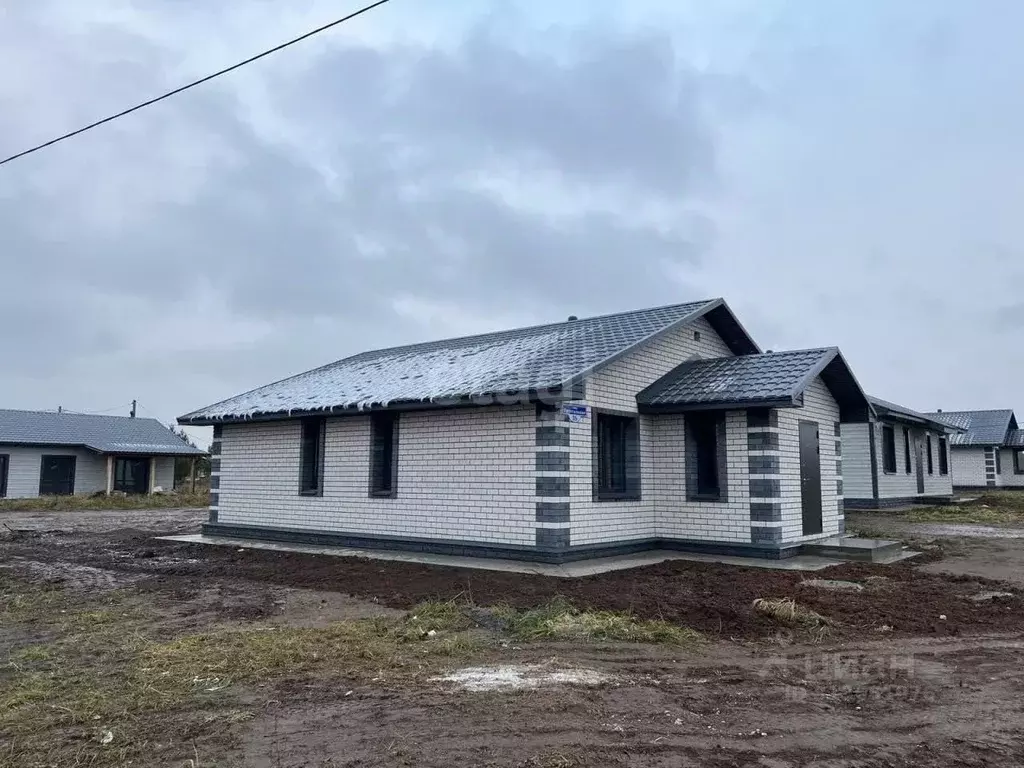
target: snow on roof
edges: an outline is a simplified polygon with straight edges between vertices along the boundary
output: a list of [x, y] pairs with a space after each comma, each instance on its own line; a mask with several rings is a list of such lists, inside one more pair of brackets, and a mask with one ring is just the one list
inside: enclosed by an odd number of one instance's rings
[[155, 455], [199, 455], [204, 452], [188, 444], [155, 419], [100, 415], [11, 410], [0, 409], [0, 444], [52, 445], [57, 446], [82, 446], [101, 453], [125, 453]]
[[[646, 339], [682, 321], [691, 321], [719, 307], [727, 311], [719, 298], [629, 312], [362, 353], [231, 398], [180, 417], [180, 423], [201, 424], [260, 416], [389, 406], [404, 403], [459, 401], [468, 398], [554, 389], [566, 385]], [[756, 350], [754, 343], [740, 330], [748, 345]]]

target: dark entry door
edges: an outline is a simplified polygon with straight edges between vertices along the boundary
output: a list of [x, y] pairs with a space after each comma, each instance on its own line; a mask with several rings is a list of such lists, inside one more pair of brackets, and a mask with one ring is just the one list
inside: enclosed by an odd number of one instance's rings
[[72, 456], [61, 456], [43, 455], [41, 461], [39, 495], [70, 495], [74, 493], [76, 457]]
[[915, 451], [915, 458], [917, 482], [917, 492], [922, 495], [925, 491], [924, 482], [924, 469], [923, 446], [923, 442], [920, 435], [915, 432], [913, 436]]
[[9, 455], [5, 454], [0, 455], [0, 498], [7, 496], [7, 491], [9, 467]]
[[118, 458], [115, 463], [115, 472], [113, 490], [123, 492], [137, 494], [145, 494], [149, 492], [149, 471], [150, 463], [148, 459], [130, 458]]
[[822, 496], [820, 462], [819, 431], [817, 422], [801, 421], [799, 425], [799, 434], [803, 535], [821, 533], [823, 529], [822, 512]]

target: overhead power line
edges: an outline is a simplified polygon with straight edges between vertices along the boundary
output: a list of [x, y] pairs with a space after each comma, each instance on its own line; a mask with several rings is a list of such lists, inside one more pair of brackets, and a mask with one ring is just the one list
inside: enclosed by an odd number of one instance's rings
[[190, 89], [240, 68], [350, 20], [390, 1], [391, 0], [378, 0], [346, 16], [345, 16], [235, 64], [110, 116], [8, 157], [0, 161], [0, 166], [48, 147], [125, 116]]

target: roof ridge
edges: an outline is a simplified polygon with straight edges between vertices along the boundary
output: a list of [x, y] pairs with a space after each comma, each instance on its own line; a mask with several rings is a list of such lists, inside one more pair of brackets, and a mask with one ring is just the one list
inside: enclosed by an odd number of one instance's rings
[[64, 417], [69, 416], [83, 417], [103, 419], [121, 419], [139, 422], [146, 421], [153, 421], [163, 425], [163, 422], [154, 417], [138, 416], [134, 417], [111, 414], [106, 414], [86, 413], [67, 410], [57, 411], [50, 410], [24, 409], [0, 408], [0, 413], [9, 413], [58, 416]]

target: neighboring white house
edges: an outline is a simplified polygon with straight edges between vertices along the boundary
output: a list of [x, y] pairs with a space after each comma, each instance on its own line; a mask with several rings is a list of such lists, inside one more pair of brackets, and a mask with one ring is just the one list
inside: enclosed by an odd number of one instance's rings
[[952, 499], [954, 478], [950, 465], [949, 443], [956, 430], [944, 422], [879, 398], [869, 397], [875, 416], [866, 423], [847, 423], [842, 426], [842, 444], [845, 502], [847, 508], [866, 509], [881, 509], [931, 502], [944, 502]]
[[662, 547], [782, 557], [796, 552], [801, 544], [844, 531], [839, 422], [867, 422], [872, 409], [837, 348], [763, 354], [722, 299], [717, 299], [363, 353], [181, 416], [179, 423], [214, 426], [209, 534], [554, 561]]
[[1013, 410], [1008, 409], [995, 410], [967, 411], [938, 411], [927, 416], [943, 421], [962, 431], [951, 439], [953, 480], [955, 487], [970, 489], [995, 488], [1024, 488], [1024, 430], [1019, 429]]
[[202, 451], [186, 443], [165, 426], [153, 419], [0, 409], [0, 497], [25, 498], [47, 495], [91, 494], [104, 492], [149, 493], [158, 488], [173, 489], [175, 457], [204, 455]]

